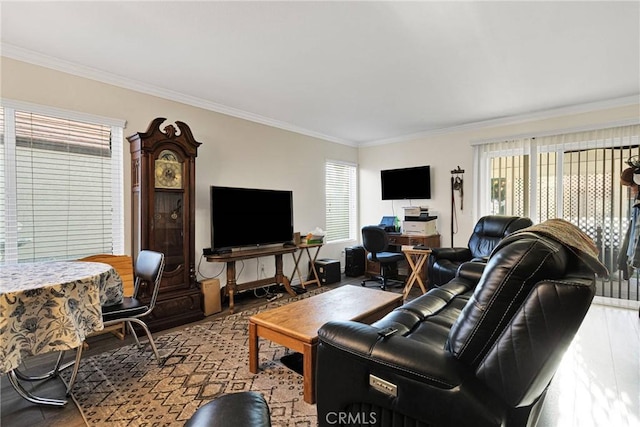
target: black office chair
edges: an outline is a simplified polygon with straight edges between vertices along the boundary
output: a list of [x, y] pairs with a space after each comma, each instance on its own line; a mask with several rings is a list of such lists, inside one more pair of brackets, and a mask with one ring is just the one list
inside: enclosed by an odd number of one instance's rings
[[373, 277], [362, 281], [362, 286], [365, 286], [366, 282], [374, 280], [381, 283], [381, 289], [385, 290], [389, 282], [393, 280], [388, 277], [390, 271], [397, 266], [397, 262], [404, 260], [404, 255], [401, 253], [387, 251], [389, 242], [388, 235], [381, 226], [364, 226], [362, 230], [363, 246], [368, 253], [367, 257], [370, 261], [379, 263], [381, 272], [380, 276]]
[[[164, 268], [164, 254], [149, 250], [142, 250], [138, 255], [134, 268], [134, 275], [135, 279], [133, 296], [124, 298], [122, 303], [102, 308], [102, 315], [104, 327], [125, 322], [139, 347], [140, 343], [131, 323], [136, 323], [145, 331], [150, 345], [159, 364], [162, 362], [150, 331], [145, 323], [141, 319], [151, 313], [155, 305]], [[76, 379], [83, 348], [83, 344], [77, 347], [74, 368], [67, 389], [67, 395], [69, 395]], [[151, 298], [148, 304], [138, 299], [138, 294], [142, 282], [146, 282], [150, 289]]]

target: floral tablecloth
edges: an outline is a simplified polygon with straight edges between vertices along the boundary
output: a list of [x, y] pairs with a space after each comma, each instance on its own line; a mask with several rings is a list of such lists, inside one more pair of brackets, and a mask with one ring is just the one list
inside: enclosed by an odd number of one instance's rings
[[104, 263], [68, 261], [70, 262], [43, 262], [0, 265], [0, 373], [5, 373], [20, 366], [22, 355], [32, 355], [75, 348], [82, 343], [87, 335], [103, 329], [101, 305], [117, 304], [123, 300], [122, 280], [113, 267]]

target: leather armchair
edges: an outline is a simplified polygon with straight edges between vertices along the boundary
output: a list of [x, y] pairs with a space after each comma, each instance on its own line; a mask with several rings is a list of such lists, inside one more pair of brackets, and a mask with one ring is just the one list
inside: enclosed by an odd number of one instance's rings
[[493, 252], [483, 270], [471, 263], [462, 265], [454, 279], [401, 306], [371, 325], [345, 321], [326, 323], [319, 331], [316, 379], [318, 422], [320, 426], [359, 424], [374, 424], [380, 426], [499, 426], [535, 426], [548, 387], [565, 351], [569, 346], [587, 311], [595, 293], [595, 274], [588, 264], [572, 250], [555, 240], [538, 233], [524, 231], [503, 239]]
[[515, 231], [531, 226], [532, 222], [529, 218], [513, 216], [490, 215], [479, 219], [469, 240], [468, 247], [440, 248], [433, 248], [427, 262], [429, 286], [440, 286], [454, 278], [457, 270], [462, 263], [474, 260], [486, 260], [491, 252], [502, 239]]

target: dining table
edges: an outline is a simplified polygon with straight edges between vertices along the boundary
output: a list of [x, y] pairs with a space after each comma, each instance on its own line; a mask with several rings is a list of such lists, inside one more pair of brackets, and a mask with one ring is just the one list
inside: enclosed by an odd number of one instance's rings
[[[18, 380], [40, 380], [59, 375], [59, 365], [63, 352], [81, 346], [87, 336], [103, 329], [102, 307], [120, 303], [124, 300], [122, 280], [112, 265], [96, 262], [66, 261], [42, 261], [22, 263], [0, 264], [0, 374], [6, 374], [10, 382], [19, 395], [33, 403], [55, 406], [63, 406], [68, 401], [61, 399], [51, 399], [37, 396], [24, 389]], [[24, 358], [50, 352], [61, 352], [55, 369], [47, 374], [35, 377], [26, 376], [20, 369]]]

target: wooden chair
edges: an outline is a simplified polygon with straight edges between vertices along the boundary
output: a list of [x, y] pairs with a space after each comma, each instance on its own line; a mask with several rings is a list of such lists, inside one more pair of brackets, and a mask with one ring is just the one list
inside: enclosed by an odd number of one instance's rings
[[[117, 271], [123, 282], [123, 292], [125, 297], [132, 297], [134, 290], [134, 279], [133, 260], [131, 256], [127, 255], [97, 254], [78, 259], [78, 261], [95, 262], [99, 262], [111, 265]], [[92, 334], [97, 335], [108, 332], [112, 332], [116, 336], [122, 340], [125, 338], [125, 323], [123, 322], [118, 324], [109, 326], [99, 332]]]
[[134, 279], [133, 260], [131, 256], [127, 255], [96, 254], [98, 255], [92, 255], [78, 260], [80, 261], [95, 262], [101, 262], [113, 266], [120, 276], [123, 282], [124, 296], [132, 296], [134, 289]]

